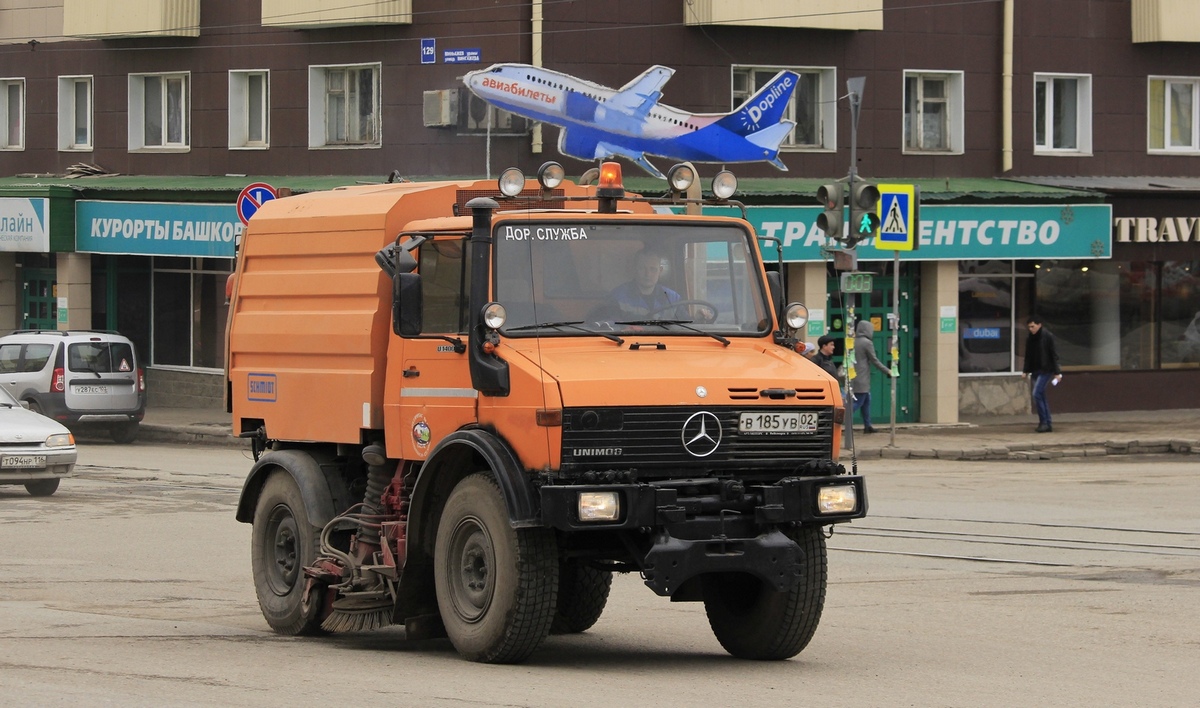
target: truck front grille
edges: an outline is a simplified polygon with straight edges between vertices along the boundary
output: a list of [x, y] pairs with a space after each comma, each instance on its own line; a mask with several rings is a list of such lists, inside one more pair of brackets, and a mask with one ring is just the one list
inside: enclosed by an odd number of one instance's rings
[[[652, 477], [696, 476], [711, 473], [793, 473], [806, 462], [829, 459], [833, 433], [833, 411], [831, 407], [771, 407], [705, 408], [687, 407], [600, 408], [569, 408], [564, 410], [561, 472], [568, 475], [579, 472], [637, 468], [640, 475]], [[802, 434], [745, 435], [737, 432], [741, 412], [771, 412], [818, 412], [818, 425], [816, 433]], [[720, 438], [713, 450], [692, 444], [692, 452], [685, 446], [684, 427], [691, 417], [706, 412], [705, 421], [719, 420]], [[688, 437], [696, 437], [694, 429]]]

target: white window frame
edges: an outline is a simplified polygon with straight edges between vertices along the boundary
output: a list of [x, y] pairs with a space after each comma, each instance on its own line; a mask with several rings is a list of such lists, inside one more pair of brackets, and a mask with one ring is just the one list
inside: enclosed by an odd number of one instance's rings
[[[128, 151], [154, 153], [190, 151], [190, 109], [191, 105], [190, 94], [191, 87], [190, 72], [162, 72], [150, 73], [128, 74]], [[162, 134], [158, 145], [147, 140], [145, 120], [145, 93], [146, 81], [150, 78], [157, 78], [164, 82], [160, 114]], [[170, 117], [168, 96], [170, 89], [168, 84], [174, 81], [182, 81], [180, 115], [180, 140], [175, 142], [169, 141], [168, 129]]]
[[[26, 82], [24, 78], [14, 77], [0, 78], [0, 150], [9, 151], [23, 151], [25, 147], [26, 115]], [[10, 89], [13, 85], [19, 87], [17, 99], [20, 103], [16, 108], [17, 119], [16, 136], [12, 136], [13, 130], [10, 118], [13, 112], [10, 103]]]
[[[228, 107], [228, 149], [233, 150], [261, 150], [268, 149], [270, 145], [270, 70], [229, 70]], [[251, 105], [251, 78], [256, 76], [261, 77], [262, 82], [259, 111], [262, 130], [262, 140], [254, 140], [250, 139]]]
[[[1034, 73], [1034, 153], [1041, 155], [1079, 156], [1092, 154], [1092, 78], [1090, 74], [1050, 73]], [[1037, 143], [1038, 119], [1038, 84], [1045, 84], [1045, 102], [1043, 134], [1047, 143], [1053, 142], [1053, 127], [1056, 119], [1053, 114], [1054, 96], [1056, 81], [1063, 79], [1076, 81], [1076, 147], [1056, 147], [1051, 144], [1041, 144]]]
[[[65, 152], [91, 152], [94, 147], [94, 77], [89, 75], [58, 76], [58, 150]], [[86, 138], [84, 142], [78, 142], [76, 133], [79, 126], [77, 122], [78, 114], [77, 85], [86, 84], [87, 103], [86, 108]]]
[[[1147, 151], [1151, 154], [1184, 154], [1191, 155], [1200, 154], [1200, 77], [1166, 76], [1148, 76], [1146, 113], [1147, 117]], [[1169, 144], [1171, 132], [1172, 103], [1171, 84], [1189, 84], [1192, 90], [1191, 121], [1191, 146], [1173, 146]], [[1153, 146], [1151, 121], [1153, 116], [1151, 93], [1155, 81], [1164, 82], [1163, 118], [1162, 133], [1163, 145]]]
[[[731, 91], [731, 109], [735, 109], [757, 91], [751, 80], [755, 72], [767, 72], [773, 75], [782, 70], [788, 70], [801, 74], [818, 74], [816, 104], [817, 121], [816, 134], [817, 142], [813, 144], [797, 143], [794, 129], [780, 145], [781, 152], [836, 152], [837, 138], [836, 67], [794, 66], [732, 65], [730, 81]], [[792, 93], [783, 119], [795, 121], [796, 111], [796, 94]], [[745, 91], [737, 91], [735, 76], [740, 73], [747, 73], [747, 80]]]
[[[378, 149], [382, 147], [382, 128], [381, 105], [382, 67], [381, 63], [363, 63], [359, 64], [324, 65], [309, 65], [309, 149]], [[369, 70], [373, 72], [372, 91], [373, 111], [370, 116], [373, 138], [365, 141], [334, 141], [329, 136], [326, 122], [327, 104], [329, 98], [327, 78], [332, 71]]]
[[[902, 113], [902, 154], [964, 154], [964, 104], [964, 71], [928, 70], [904, 70], [902, 80], [901, 93], [903, 98]], [[910, 140], [910, 126], [915, 119], [909, 113], [908, 79], [916, 79], [921, 93], [919, 107], [929, 103], [942, 103], [946, 105], [945, 115], [946, 123], [946, 146], [939, 148], [925, 148], [919, 145], [913, 145]], [[946, 88], [946, 96], [939, 98], [923, 99], [925, 81], [932, 79], [944, 80]]]

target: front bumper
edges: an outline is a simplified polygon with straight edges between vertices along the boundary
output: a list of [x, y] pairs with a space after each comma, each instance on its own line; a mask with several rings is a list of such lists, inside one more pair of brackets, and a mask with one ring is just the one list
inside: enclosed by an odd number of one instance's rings
[[[797, 584], [804, 551], [784, 533], [789, 526], [820, 526], [865, 517], [867, 506], [864, 478], [855, 474], [819, 477], [790, 477], [773, 484], [748, 485], [745, 489], [731, 488], [727, 479], [677, 480], [659, 484], [545, 485], [540, 488], [543, 525], [567, 532], [640, 531], [651, 539], [648, 547], [642, 544], [638, 561], [647, 585], [661, 595], [672, 595], [686, 580], [706, 572], [745, 572], [754, 574], [781, 591]], [[620, 500], [620, 512], [616, 520], [600, 522], [579, 520], [578, 497], [583, 492], [616, 492]], [[853, 486], [857, 501], [853, 510], [839, 513], [820, 513], [817, 501], [820, 489], [829, 486]]]
[[[70, 477], [77, 459], [77, 450], [74, 446], [67, 448], [50, 448], [6, 446], [0, 449], [0, 484], [19, 484], [27, 482], [49, 479]], [[12, 467], [2, 464], [8, 460], [22, 460], [26, 462], [28, 457], [44, 458], [44, 465], [36, 467]]]

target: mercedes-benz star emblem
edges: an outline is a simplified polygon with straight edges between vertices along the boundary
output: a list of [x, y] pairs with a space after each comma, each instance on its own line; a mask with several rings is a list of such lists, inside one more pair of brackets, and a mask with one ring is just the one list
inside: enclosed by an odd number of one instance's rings
[[707, 411], [700, 411], [689, 417], [683, 425], [681, 438], [685, 450], [694, 457], [705, 457], [712, 454], [719, 446], [722, 434], [721, 423], [715, 414]]

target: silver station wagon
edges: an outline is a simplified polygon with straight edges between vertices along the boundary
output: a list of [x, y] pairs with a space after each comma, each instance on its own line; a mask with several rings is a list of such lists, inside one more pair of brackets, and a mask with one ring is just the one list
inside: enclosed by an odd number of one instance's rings
[[145, 412], [146, 394], [144, 373], [132, 342], [124, 336], [109, 332], [39, 330], [21, 330], [0, 338], [0, 387], [31, 410], [54, 419], [72, 429], [104, 427], [117, 443], [128, 443], [135, 439]]

